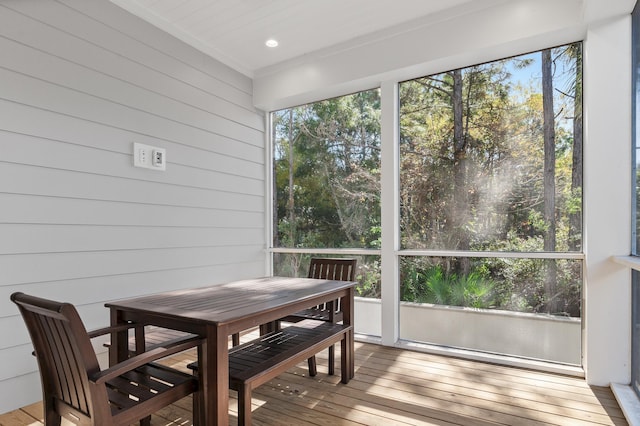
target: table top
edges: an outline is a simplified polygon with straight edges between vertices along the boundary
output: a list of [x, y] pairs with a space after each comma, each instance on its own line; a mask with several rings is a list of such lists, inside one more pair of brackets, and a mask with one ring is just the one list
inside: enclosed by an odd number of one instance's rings
[[127, 311], [144, 312], [183, 319], [187, 318], [193, 320], [217, 324], [228, 323], [242, 319], [260, 312], [266, 312], [280, 308], [286, 305], [298, 304], [354, 287], [356, 282], [301, 278], [277, 277], [267, 277], [237, 281], [198, 288], [171, 291], [106, 303], [106, 307]]

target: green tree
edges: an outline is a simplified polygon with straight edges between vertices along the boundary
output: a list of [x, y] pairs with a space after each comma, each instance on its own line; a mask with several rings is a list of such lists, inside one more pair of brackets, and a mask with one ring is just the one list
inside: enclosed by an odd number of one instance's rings
[[378, 240], [380, 226], [379, 185], [380, 141], [379, 106], [379, 91], [373, 90], [293, 108], [274, 113], [273, 118], [275, 133], [274, 171], [276, 191], [276, 210], [273, 215], [278, 218], [278, 236], [273, 239], [286, 247], [334, 247], [369, 247]]
[[[544, 209], [543, 217], [545, 222], [544, 251], [553, 253], [556, 249], [556, 213], [555, 206], [556, 194], [555, 175], [556, 165], [556, 143], [553, 81], [552, 64], [552, 54], [551, 49], [546, 49], [541, 52], [542, 60], [542, 85], [543, 107], [544, 151], [543, 187]], [[559, 301], [557, 297], [557, 274], [555, 261], [546, 261], [545, 292], [548, 296], [547, 307], [548, 312], [556, 312]]]
[[[581, 137], [579, 98], [579, 48], [577, 44], [532, 54], [433, 75], [402, 83], [400, 89], [401, 244], [403, 248], [470, 251], [567, 251], [579, 246], [581, 238], [580, 224], [572, 221], [580, 218], [581, 188]], [[440, 261], [445, 276], [470, 276], [480, 269], [491, 273], [504, 297], [498, 297], [502, 306], [520, 306], [523, 310], [577, 313], [575, 291], [579, 292], [580, 262], [534, 261], [526, 268], [515, 267], [522, 262], [474, 261], [470, 258], [453, 256]], [[525, 296], [513, 298], [510, 292], [519, 292]], [[567, 123], [573, 111], [573, 128]], [[563, 94], [559, 87], [570, 87]]]

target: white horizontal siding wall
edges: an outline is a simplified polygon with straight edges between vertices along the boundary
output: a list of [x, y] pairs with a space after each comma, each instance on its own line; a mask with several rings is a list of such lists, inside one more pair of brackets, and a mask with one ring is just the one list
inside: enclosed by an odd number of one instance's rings
[[[5, 0], [0, 3], [0, 336], [0, 414], [41, 399], [39, 378], [27, 332], [9, 295], [18, 291], [75, 303], [89, 329], [108, 324], [108, 312], [103, 305], [110, 300], [172, 289], [205, 285], [265, 274], [265, 189], [264, 114], [252, 107], [252, 81], [104, 0]], [[132, 167], [132, 142], [166, 148], [168, 164], [165, 173]]]

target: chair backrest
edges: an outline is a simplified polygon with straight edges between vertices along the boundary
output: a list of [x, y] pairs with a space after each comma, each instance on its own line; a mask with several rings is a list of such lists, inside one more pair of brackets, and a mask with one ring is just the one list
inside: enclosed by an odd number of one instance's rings
[[13, 293], [10, 298], [18, 307], [30, 334], [35, 351], [41, 376], [45, 406], [55, 407], [58, 412], [68, 412], [83, 415], [91, 419], [96, 413], [111, 412], [107, 407], [94, 407], [95, 402], [88, 376], [101, 370], [86, 330], [74, 306], [70, 304], [43, 299], [21, 293]]
[[345, 281], [355, 281], [355, 275], [357, 260], [350, 258], [312, 258], [309, 267], [308, 278], [325, 279]]
[[[349, 258], [311, 258], [309, 267], [308, 278], [336, 280], [343, 281], [355, 281], [355, 275], [357, 259]], [[339, 314], [342, 308], [341, 298], [335, 301], [326, 303], [316, 306], [316, 309], [323, 310], [332, 310]]]

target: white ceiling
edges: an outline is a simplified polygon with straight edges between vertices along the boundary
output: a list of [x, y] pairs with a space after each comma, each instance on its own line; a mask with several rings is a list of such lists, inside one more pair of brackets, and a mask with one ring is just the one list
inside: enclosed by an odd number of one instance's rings
[[[426, 16], [445, 12], [472, 2], [476, 5], [484, 3], [489, 4], [496, 0], [264, 0], [111, 0], [112, 2], [252, 78], [258, 70], [314, 52], [384, 30], [383, 36], [403, 31], [403, 24], [409, 25], [417, 20]], [[265, 41], [270, 38], [278, 39], [278, 48], [266, 48]]]

